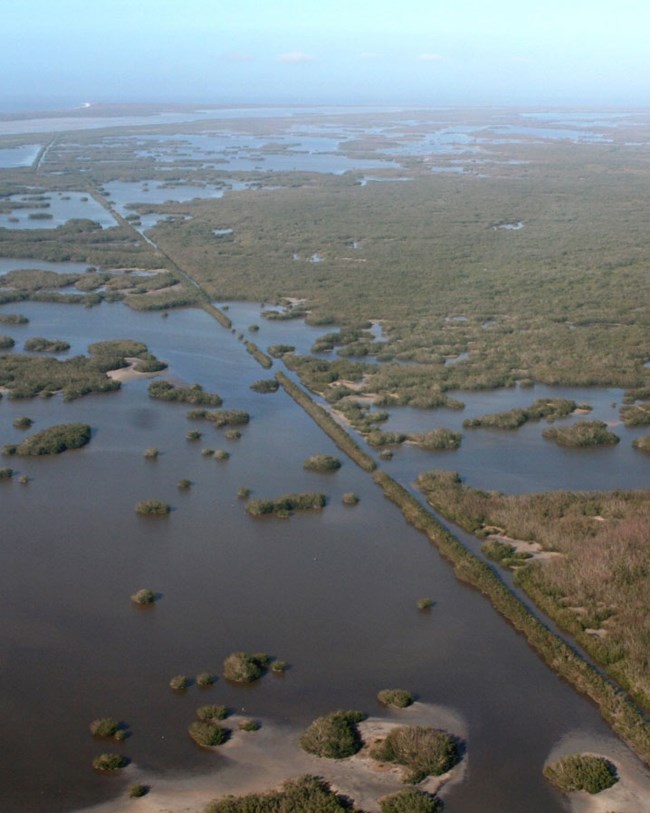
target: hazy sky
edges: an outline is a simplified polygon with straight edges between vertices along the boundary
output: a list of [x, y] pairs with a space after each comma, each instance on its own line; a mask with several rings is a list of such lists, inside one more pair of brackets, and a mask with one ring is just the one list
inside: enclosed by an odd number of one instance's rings
[[153, 0], [1, 0], [0, 109], [80, 104], [85, 101], [142, 101], [323, 103], [514, 104], [650, 104], [650, 0]]

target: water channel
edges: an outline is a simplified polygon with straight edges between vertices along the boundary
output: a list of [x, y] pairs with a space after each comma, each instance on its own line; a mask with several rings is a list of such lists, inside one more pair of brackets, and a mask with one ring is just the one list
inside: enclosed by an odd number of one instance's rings
[[[642, 770], [602, 721], [595, 707], [555, 676], [479, 594], [461, 585], [424, 537], [408, 525], [367, 476], [348, 461], [332, 476], [303, 471], [306, 455], [338, 452], [321, 430], [282, 392], [258, 395], [249, 384], [267, 376], [233, 335], [200, 310], [139, 314], [118, 303], [91, 308], [24, 302], [0, 310], [25, 314], [29, 324], [1, 326], [21, 346], [30, 335], [63, 338], [73, 345], [67, 356], [81, 353], [93, 341], [128, 337], [142, 341], [170, 365], [164, 376], [179, 383], [198, 384], [223, 396], [225, 408], [246, 409], [252, 416], [239, 441], [229, 440], [211, 425], [188, 422], [184, 405], [151, 401], [145, 380], [127, 381], [119, 392], [63, 403], [62, 399], [0, 400], [0, 437], [4, 445], [24, 437], [11, 423], [22, 414], [34, 418], [34, 431], [57, 422], [83, 421], [92, 424], [94, 437], [88, 447], [53, 458], [12, 458], [11, 465], [31, 479], [26, 487], [14, 480], [0, 485], [2, 524], [0, 546], [1, 680], [0, 709], [12, 755], [0, 763], [0, 805], [4, 813], [64, 813], [123, 794], [136, 767], [152, 779], [214, 772], [216, 796], [224, 757], [198, 749], [185, 733], [197, 705], [219, 702], [298, 732], [316, 716], [337, 708], [359, 708], [378, 715], [377, 690], [397, 686], [413, 690], [423, 702], [443, 705], [464, 721], [467, 751], [464, 779], [442, 791], [448, 813], [546, 813], [569, 810], [568, 801], [545, 782], [540, 771], [553, 750], [578, 739]], [[220, 673], [223, 658], [233, 650], [266, 651], [292, 664], [283, 678], [270, 674], [249, 688], [230, 686], [221, 677], [212, 688], [175, 694], [167, 686], [173, 674]], [[245, 485], [259, 498], [294, 491], [324, 491], [330, 502], [321, 513], [259, 521], [248, 516], [236, 492]], [[513, 462], [531, 458], [529, 434], [519, 429], [505, 460], [492, 452], [492, 487], [525, 477], [525, 491], [549, 487], [543, 467], [524, 464], [511, 475]], [[319, 331], [297, 322], [263, 324], [254, 340], [263, 347], [276, 341], [308, 346]], [[121, 746], [97, 744], [89, 735], [88, 722], [104, 715], [127, 721], [133, 734]], [[90, 760], [102, 750], [120, 750], [133, 761], [118, 779], [94, 774]], [[135, 501], [151, 497], [167, 500], [174, 509], [168, 518], [140, 518], [134, 512]], [[128, 596], [144, 585], [163, 594], [153, 609], [140, 611]], [[412, 469], [399, 461], [426, 455], [413, 448], [395, 456], [387, 470], [408, 481]], [[574, 471], [585, 474], [573, 487], [592, 487], [594, 465], [583, 457]], [[201, 447], [228, 449], [232, 458], [223, 462], [201, 455]], [[416, 600], [429, 595], [436, 602], [429, 614], [417, 611]], [[488, 451], [478, 464], [477, 485], [488, 479]], [[357, 507], [342, 506], [341, 495], [350, 490], [361, 496]], [[239, 322], [260, 321], [232, 305], [229, 313]], [[158, 461], [146, 461], [142, 453], [150, 446], [160, 449]], [[186, 440], [186, 431], [199, 428], [204, 434], [199, 443]], [[393, 415], [391, 427], [413, 416], [409, 411]], [[194, 487], [182, 493], [175, 484], [185, 477]], [[600, 483], [610, 488], [604, 464]]]

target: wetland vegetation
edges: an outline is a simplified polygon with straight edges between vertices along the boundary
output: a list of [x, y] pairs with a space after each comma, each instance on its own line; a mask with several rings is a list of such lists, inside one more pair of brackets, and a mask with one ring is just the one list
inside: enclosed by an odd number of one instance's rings
[[25, 456], [35, 456], [59, 454], [67, 450], [81, 448], [90, 442], [91, 436], [91, 428], [88, 424], [76, 423], [69, 424], [58, 424], [47, 428], [27, 437], [17, 445], [8, 445], [4, 447], [3, 454]]

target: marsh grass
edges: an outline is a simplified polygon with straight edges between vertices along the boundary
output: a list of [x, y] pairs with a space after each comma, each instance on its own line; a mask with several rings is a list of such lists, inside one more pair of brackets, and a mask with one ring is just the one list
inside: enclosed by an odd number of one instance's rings
[[604, 757], [588, 754], [572, 754], [545, 766], [543, 772], [546, 779], [565, 793], [584, 790], [590, 794], [596, 794], [616, 784], [618, 777], [615, 766]]

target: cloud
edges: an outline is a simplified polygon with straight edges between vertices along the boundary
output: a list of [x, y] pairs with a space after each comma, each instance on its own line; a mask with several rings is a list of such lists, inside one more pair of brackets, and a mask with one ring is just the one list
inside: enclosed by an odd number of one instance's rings
[[422, 53], [418, 55], [418, 60], [428, 62], [436, 62], [443, 61], [444, 58], [439, 54], [435, 53]]
[[280, 55], [278, 58], [279, 61], [286, 64], [298, 64], [311, 62], [315, 61], [313, 57], [303, 52], [289, 52]]

